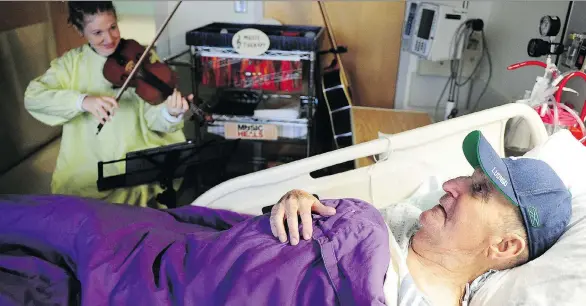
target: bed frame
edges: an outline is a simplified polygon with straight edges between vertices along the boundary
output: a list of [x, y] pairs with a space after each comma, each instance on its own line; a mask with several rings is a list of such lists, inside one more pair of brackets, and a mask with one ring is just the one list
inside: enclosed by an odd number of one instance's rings
[[[408, 198], [426, 179], [432, 176], [447, 178], [471, 174], [472, 168], [466, 161], [461, 149], [463, 139], [470, 131], [480, 130], [501, 156], [504, 156], [505, 132], [508, 120], [515, 118], [523, 118], [527, 124], [527, 137], [532, 137], [533, 146], [544, 142], [548, 136], [545, 128], [537, 113], [529, 106], [517, 103], [512, 103], [392, 135], [384, 135], [375, 140], [311, 157], [231, 179], [216, 186], [197, 198], [191, 205], [230, 210], [248, 214], [259, 215], [263, 206], [274, 204], [283, 194], [292, 189], [301, 189], [317, 194], [322, 198], [358, 198], [369, 202], [378, 208]], [[319, 178], [313, 178], [310, 173], [317, 170], [351, 160], [376, 155], [378, 162], [373, 165]]]

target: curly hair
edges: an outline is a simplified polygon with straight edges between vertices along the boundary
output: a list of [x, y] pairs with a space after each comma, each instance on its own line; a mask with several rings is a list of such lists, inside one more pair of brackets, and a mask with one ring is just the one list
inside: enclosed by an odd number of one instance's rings
[[68, 23], [76, 27], [79, 31], [83, 31], [84, 27], [84, 18], [89, 15], [94, 15], [98, 13], [109, 12], [113, 13], [116, 17], [116, 11], [112, 1], [68, 1], [68, 6], [69, 12]]

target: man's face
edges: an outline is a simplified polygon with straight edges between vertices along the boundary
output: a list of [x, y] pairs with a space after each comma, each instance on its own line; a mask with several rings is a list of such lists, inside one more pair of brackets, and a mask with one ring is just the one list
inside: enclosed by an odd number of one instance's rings
[[472, 176], [455, 178], [444, 183], [443, 188], [446, 192], [437, 205], [421, 214], [420, 219], [421, 228], [413, 239], [424, 239], [428, 245], [432, 246], [439, 252], [465, 252], [469, 255], [474, 256], [484, 252], [490, 245], [493, 234], [498, 233], [499, 225], [505, 214], [509, 213], [514, 207], [494, 186], [480, 169], [476, 169]]

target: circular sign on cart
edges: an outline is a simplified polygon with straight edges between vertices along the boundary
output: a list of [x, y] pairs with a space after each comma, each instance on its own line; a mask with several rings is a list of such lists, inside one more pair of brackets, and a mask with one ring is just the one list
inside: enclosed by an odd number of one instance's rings
[[252, 28], [247, 28], [239, 31], [233, 36], [232, 41], [232, 45], [236, 52], [244, 55], [251, 56], [256, 56], [264, 54], [268, 50], [270, 46], [270, 41], [268, 36], [263, 32], [259, 30]]

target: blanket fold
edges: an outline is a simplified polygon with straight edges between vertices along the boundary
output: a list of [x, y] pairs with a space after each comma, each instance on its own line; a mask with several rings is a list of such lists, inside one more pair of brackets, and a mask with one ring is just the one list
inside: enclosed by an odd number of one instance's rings
[[384, 305], [383, 285], [390, 258], [387, 228], [379, 212], [369, 204], [354, 199], [322, 200], [325, 205], [336, 207], [337, 215], [329, 217], [313, 216], [314, 233], [312, 239], [300, 242], [297, 246], [281, 243], [270, 232], [269, 215], [253, 216], [195, 206], [164, 210], [107, 204], [99, 201], [75, 197], [50, 195], [46, 196], [0, 196], [0, 305], [248, 305]]

